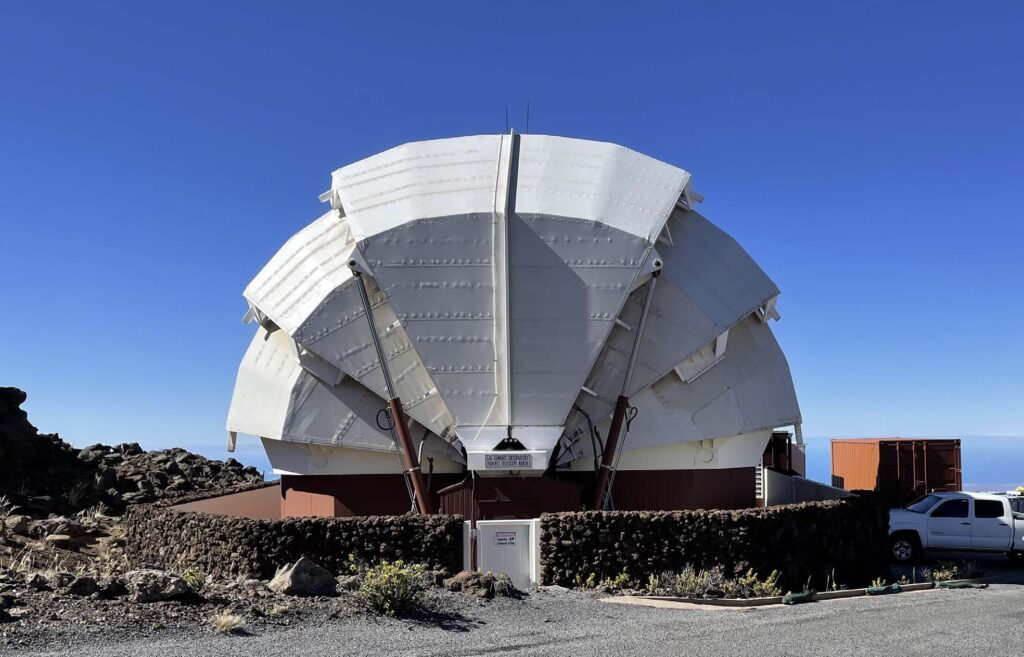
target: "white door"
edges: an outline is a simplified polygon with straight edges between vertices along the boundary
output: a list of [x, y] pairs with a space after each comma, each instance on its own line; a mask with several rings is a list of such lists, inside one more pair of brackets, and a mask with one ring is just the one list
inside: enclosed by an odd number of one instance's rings
[[535, 587], [539, 584], [539, 520], [487, 520], [476, 522], [477, 534], [477, 569], [482, 572], [505, 573], [509, 575], [516, 587], [523, 590]]
[[938, 549], [970, 549], [971, 542], [970, 497], [957, 497], [940, 503], [930, 513], [927, 526], [928, 530], [928, 547]]
[[1013, 518], [1007, 503], [1001, 500], [974, 499], [974, 505], [975, 509], [972, 527], [972, 548], [983, 550], [1005, 550], [1010, 547], [1013, 528]]

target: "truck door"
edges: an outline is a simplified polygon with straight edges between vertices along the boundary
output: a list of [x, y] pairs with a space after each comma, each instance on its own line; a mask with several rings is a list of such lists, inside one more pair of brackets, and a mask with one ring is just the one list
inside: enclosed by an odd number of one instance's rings
[[928, 519], [927, 527], [928, 535], [928, 547], [935, 549], [969, 549], [971, 545], [971, 533], [970, 504], [969, 498], [964, 497], [946, 500], [933, 509]]
[[972, 528], [972, 548], [982, 550], [1005, 550], [1010, 547], [1013, 528], [1013, 518], [1009, 508], [1009, 504], [1001, 500], [975, 499], [974, 504], [975, 510]]

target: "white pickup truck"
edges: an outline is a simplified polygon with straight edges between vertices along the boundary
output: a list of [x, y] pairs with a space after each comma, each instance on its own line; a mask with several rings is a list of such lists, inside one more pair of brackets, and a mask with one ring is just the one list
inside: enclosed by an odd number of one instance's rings
[[1003, 552], [1016, 561], [1024, 560], [1024, 514], [1014, 512], [1008, 499], [999, 495], [963, 492], [936, 492], [921, 497], [903, 508], [891, 510], [889, 531], [891, 556], [896, 562], [905, 563], [916, 561], [923, 550]]

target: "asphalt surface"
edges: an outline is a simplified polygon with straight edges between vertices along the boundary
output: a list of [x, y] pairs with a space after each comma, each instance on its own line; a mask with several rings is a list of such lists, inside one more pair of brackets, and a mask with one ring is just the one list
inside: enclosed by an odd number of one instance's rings
[[187, 656], [234, 655], [250, 657], [365, 655], [418, 655], [457, 656], [506, 654], [539, 655], [917, 655], [952, 657], [961, 655], [1018, 656], [1024, 653], [1024, 584], [995, 584], [986, 590], [937, 590], [880, 597], [825, 601], [797, 606], [727, 610], [679, 610], [601, 603], [596, 595], [562, 591], [537, 592], [523, 599], [468, 604], [449, 614], [422, 622], [369, 618], [350, 618], [298, 626], [250, 636], [217, 636], [203, 628], [143, 638], [127, 637], [106, 641], [93, 635], [85, 642], [62, 636], [61, 644], [11, 654], [30, 656]]

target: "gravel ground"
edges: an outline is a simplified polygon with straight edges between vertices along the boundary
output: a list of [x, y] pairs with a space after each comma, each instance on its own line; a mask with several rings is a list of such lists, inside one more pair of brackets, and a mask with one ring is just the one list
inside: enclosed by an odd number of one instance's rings
[[17, 649], [16, 655], [130, 656], [157, 655], [163, 657], [205, 655], [273, 656], [366, 655], [475, 655], [510, 653], [537, 655], [872, 655], [887, 654], [953, 657], [961, 655], [1020, 655], [1024, 650], [1024, 586], [998, 583], [987, 590], [939, 590], [884, 597], [826, 601], [801, 606], [735, 610], [671, 610], [601, 603], [597, 595], [554, 590], [537, 592], [521, 600], [501, 599], [485, 603], [448, 593], [442, 605], [444, 612], [434, 617], [415, 620], [392, 620], [360, 615], [304, 621], [289, 627], [259, 626], [248, 636], [218, 636], [205, 629], [156, 631], [146, 636], [123, 635], [101, 639], [97, 632], [65, 634], [48, 645]]

